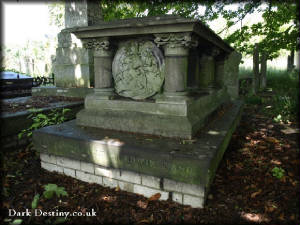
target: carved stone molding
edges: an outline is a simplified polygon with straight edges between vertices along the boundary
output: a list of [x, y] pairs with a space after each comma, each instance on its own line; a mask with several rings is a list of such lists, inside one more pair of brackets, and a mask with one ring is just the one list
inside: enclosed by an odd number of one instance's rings
[[110, 43], [108, 39], [87, 39], [89, 40], [84, 40], [83, 42], [83, 46], [88, 49], [103, 50], [109, 50], [110, 46]]
[[158, 47], [161, 46], [165, 45], [170, 48], [183, 47], [195, 47], [198, 45], [198, 41], [196, 40], [194, 36], [191, 35], [191, 33], [170, 33], [168, 34], [155, 34], [156, 39], [155, 37], [154, 41], [157, 45]]

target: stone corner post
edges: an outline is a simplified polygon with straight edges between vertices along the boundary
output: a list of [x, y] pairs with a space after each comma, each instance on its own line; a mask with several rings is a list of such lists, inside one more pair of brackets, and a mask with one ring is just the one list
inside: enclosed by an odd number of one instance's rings
[[113, 49], [109, 38], [99, 38], [95, 39], [84, 41], [84, 48], [93, 50], [94, 60], [95, 85], [94, 90], [94, 96], [99, 99], [112, 99], [114, 96], [114, 92], [112, 74]]
[[163, 46], [164, 50], [165, 60], [165, 82], [163, 95], [167, 98], [173, 98], [174, 101], [176, 98], [183, 99], [187, 94], [187, 86], [188, 66], [188, 62], [189, 48], [198, 46], [198, 42], [191, 33], [168, 33], [166, 34], [155, 34], [155, 38], [154, 42], [159, 46]]

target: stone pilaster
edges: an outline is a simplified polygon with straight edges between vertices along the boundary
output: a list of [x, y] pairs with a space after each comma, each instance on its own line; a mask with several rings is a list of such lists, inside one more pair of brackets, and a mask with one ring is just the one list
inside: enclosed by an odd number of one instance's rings
[[113, 51], [111, 47], [110, 42], [108, 38], [101, 38], [97, 39], [92, 39], [85, 42], [84, 43], [84, 47], [87, 49], [93, 49], [94, 51], [94, 63], [95, 83], [94, 92], [99, 98], [104, 99], [110, 99], [114, 96], [114, 92], [112, 76], [112, 65]]
[[223, 87], [224, 83], [224, 69], [225, 59], [223, 58], [224, 59], [216, 60], [215, 63], [215, 84], [217, 88], [219, 88]]
[[216, 85], [215, 81], [216, 79], [216, 65], [216, 57], [220, 54], [220, 50], [218, 48], [214, 47], [215, 48], [210, 49], [202, 54], [200, 58], [200, 62], [199, 81], [199, 85], [200, 89], [207, 90], [214, 88]]
[[154, 42], [159, 46], [163, 46], [164, 50], [165, 60], [165, 74], [164, 97], [178, 97], [187, 95], [188, 58], [189, 52], [189, 48], [198, 46], [198, 43], [190, 33], [171, 33], [169, 34], [155, 34], [155, 38]]

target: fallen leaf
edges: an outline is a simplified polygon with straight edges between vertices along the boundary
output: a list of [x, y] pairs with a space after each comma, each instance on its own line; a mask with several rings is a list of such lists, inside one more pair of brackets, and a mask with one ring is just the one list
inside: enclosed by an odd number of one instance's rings
[[9, 202], [3, 202], [2, 205], [4, 209], [5, 206], [8, 210], [10, 207], [10, 206]]
[[143, 223], [149, 223], [151, 222], [147, 219], [143, 219], [143, 220], [138, 221], [138, 224]]
[[251, 194], [251, 198], [254, 198], [262, 192], [262, 190], [260, 188], [258, 191]]
[[291, 178], [292, 177], [295, 175], [291, 172], [288, 172], [288, 174]]
[[157, 193], [153, 195], [149, 198], [149, 201], [154, 201], [158, 200], [161, 196], [161, 194], [159, 193]]
[[271, 143], [279, 143], [279, 140], [275, 139], [277, 138], [271, 137], [266, 137], [265, 140]]
[[267, 146], [265, 146], [259, 145], [258, 148], [260, 150], [266, 150], [267, 148]]
[[279, 217], [277, 217], [281, 220], [284, 220], [284, 213], [281, 213]]
[[293, 214], [290, 216], [290, 220], [295, 220], [296, 216], [295, 218], [295, 214]]
[[141, 208], [146, 209], [148, 205], [148, 201], [144, 201], [140, 200], [137, 202], [137, 205]]
[[120, 191], [120, 187], [118, 185], [115, 189], [115, 191]]

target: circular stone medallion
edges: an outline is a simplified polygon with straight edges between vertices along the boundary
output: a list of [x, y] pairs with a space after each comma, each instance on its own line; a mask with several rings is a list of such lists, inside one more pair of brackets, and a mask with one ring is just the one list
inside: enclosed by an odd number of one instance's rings
[[152, 96], [157, 93], [161, 89], [164, 79], [164, 64], [162, 52], [159, 49], [155, 44], [149, 41], [139, 41], [134, 40], [123, 43], [116, 53], [112, 65], [112, 72], [115, 84], [115, 91], [120, 95], [125, 97], [129, 97], [135, 99], [144, 99], [148, 97]]

